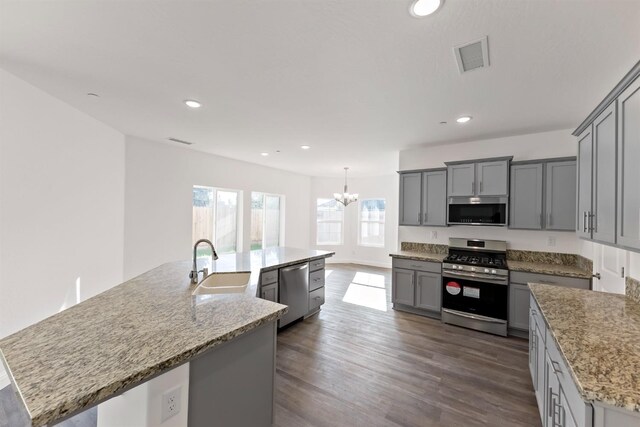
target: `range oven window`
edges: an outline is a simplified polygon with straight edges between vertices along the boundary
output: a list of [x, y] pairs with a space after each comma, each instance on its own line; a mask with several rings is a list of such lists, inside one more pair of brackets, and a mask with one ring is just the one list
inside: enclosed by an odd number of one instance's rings
[[508, 292], [508, 286], [501, 284], [494, 284], [469, 280], [462, 278], [455, 278], [443, 277], [443, 307], [454, 310], [480, 315], [497, 319], [507, 320]]
[[463, 223], [486, 224], [491, 224], [502, 225], [506, 224], [506, 203], [496, 203], [494, 204], [449, 204], [449, 223]]

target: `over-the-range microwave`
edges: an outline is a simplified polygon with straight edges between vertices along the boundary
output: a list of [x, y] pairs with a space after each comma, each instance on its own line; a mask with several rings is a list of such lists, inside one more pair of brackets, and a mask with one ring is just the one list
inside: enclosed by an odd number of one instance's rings
[[450, 225], [474, 225], [497, 226], [507, 226], [507, 213], [508, 197], [493, 197], [483, 196], [481, 197], [448, 197], [448, 219], [447, 223]]

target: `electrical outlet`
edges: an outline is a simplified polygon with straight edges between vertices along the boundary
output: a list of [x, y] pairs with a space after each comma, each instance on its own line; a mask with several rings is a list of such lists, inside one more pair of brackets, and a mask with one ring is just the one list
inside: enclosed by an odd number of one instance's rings
[[172, 417], [180, 412], [181, 406], [181, 387], [177, 387], [166, 392], [162, 395], [161, 420], [163, 422]]
[[437, 239], [437, 235], [438, 235], [437, 231], [431, 231], [431, 238], [432, 240], [436, 240]]
[[552, 236], [549, 236], [548, 239], [548, 246], [553, 247], [557, 246], [556, 245], [556, 238]]

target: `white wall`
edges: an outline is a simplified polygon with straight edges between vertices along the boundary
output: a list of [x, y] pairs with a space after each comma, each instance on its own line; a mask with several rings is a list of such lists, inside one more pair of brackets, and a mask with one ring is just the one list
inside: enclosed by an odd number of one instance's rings
[[[514, 156], [513, 161], [558, 157], [577, 156], [577, 142], [571, 134], [572, 130], [564, 130], [461, 143], [422, 147], [401, 151], [399, 159], [400, 170], [407, 170], [444, 167], [444, 162], [506, 156]], [[502, 227], [483, 227], [463, 226], [441, 227], [414, 227], [400, 226], [398, 234], [399, 242], [405, 241], [424, 242], [447, 244], [449, 237], [489, 238], [509, 241], [509, 248], [542, 251], [574, 253], [581, 253], [582, 247], [574, 232], [561, 232], [512, 230]], [[549, 243], [550, 238], [556, 241], [554, 246]]]
[[[243, 190], [244, 206], [247, 210], [250, 205], [250, 195], [252, 191], [280, 194], [285, 196], [285, 246], [305, 248], [309, 246], [309, 233], [310, 177], [182, 148], [133, 137], [126, 137], [126, 169], [124, 275], [129, 278], [169, 261], [190, 259], [192, 248], [191, 236], [192, 230], [192, 186], [199, 185]], [[244, 216], [244, 231], [242, 250], [249, 250], [250, 214]]]
[[345, 208], [344, 245], [316, 245], [316, 199], [321, 198], [332, 198], [333, 193], [342, 191], [344, 183], [344, 178], [324, 178], [314, 177], [311, 182], [311, 237], [310, 246], [322, 250], [333, 250], [337, 254], [327, 262], [337, 262], [354, 263], [377, 266], [390, 267], [392, 262], [388, 254], [397, 250], [398, 212], [398, 173], [374, 177], [358, 178], [348, 178], [349, 192], [359, 193], [359, 200], [374, 198], [384, 198], [386, 202], [385, 247], [367, 247], [358, 245], [358, 206], [355, 202]]
[[0, 68], [0, 338], [45, 318], [76, 302], [76, 287], [79, 283], [80, 300], [84, 300], [121, 282], [123, 261], [124, 199], [124, 139], [123, 135]]

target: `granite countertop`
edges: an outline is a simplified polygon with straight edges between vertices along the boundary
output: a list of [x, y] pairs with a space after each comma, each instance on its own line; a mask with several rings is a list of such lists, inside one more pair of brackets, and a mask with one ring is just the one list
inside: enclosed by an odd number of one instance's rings
[[621, 295], [539, 284], [529, 284], [532, 294], [538, 303], [552, 335], [568, 365], [577, 388], [585, 400], [604, 403], [632, 411], [640, 412], [640, 303]]
[[426, 252], [418, 251], [408, 251], [399, 251], [395, 253], [391, 253], [390, 256], [394, 258], [414, 260], [421, 261], [438, 262], [442, 262], [447, 255], [448, 254]]
[[41, 426], [81, 411], [179, 365], [212, 348], [282, 316], [287, 310], [286, 306], [255, 297], [260, 270], [331, 256], [332, 252], [285, 248], [273, 248], [262, 251], [221, 256], [213, 265], [209, 262], [210, 271], [252, 271], [251, 284], [244, 294], [191, 296], [196, 285], [191, 285], [188, 276], [192, 262], [186, 261], [167, 263], [5, 338], [0, 341], [0, 356], [34, 426]]
[[515, 271], [536, 273], [578, 278], [591, 279], [592, 275], [591, 271], [587, 271], [579, 266], [573, 265], [554, 264], [529, 261], [517, 261], [508, 259], [507, 263], [509, 271]]

